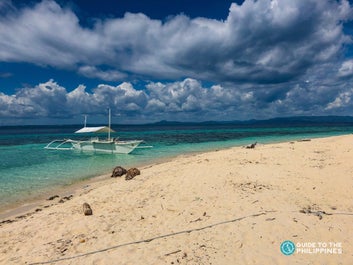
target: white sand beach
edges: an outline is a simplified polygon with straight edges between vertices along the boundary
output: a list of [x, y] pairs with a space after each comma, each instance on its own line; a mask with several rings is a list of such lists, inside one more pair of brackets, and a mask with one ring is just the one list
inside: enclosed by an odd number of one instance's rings
[[[82, 185], [71, 197], [40, 201], [37, 207], [20, 216], [10, 216], [0, 222], [0, 264], [217, 264], [221, 265], [234, 264], [353, 264], [353, 162], [353, 135], [342, 136], [265, 145], [259, 144], [253, 149], [238, 147], [194, 155], [180, 156], [169, 161], [139, 168], [142, 174], [126, 182], [125, 177], [111, 179], [109, 174], [101, 181]], [[297, 247], [292, 255], [284, 255], [280, 249], [281, 243], [287, 240], [292, 241]], [[89, 216], [83, 215], [82, 206], [86, 201], [94, 212]]]

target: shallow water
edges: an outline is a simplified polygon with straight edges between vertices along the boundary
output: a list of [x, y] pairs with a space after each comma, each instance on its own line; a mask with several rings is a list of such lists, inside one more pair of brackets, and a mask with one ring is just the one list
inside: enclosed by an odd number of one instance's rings
[[323, 137], [353, 133], [353, 126], [306, 126], [302, 127], [286, 126], [276, 127], [258, 126], [220, 125], [132, 125], [130, 126], [112, 126], [119, 132], [111, 136], [115, 137], [119, 136], [122, 139], [144, 139], [147, 145], [153, 145], [152, 149], [139, 149], [128, 155], [120, 154], [103, 154], [85, 153], [69, 150], [61, 151], [44, 149], [47, 143], [55, 139], [70, 138], [78, 139], [77, 135], [71, 133], [81, 126], [38, 126], [0, 127], [0, 209], [10, 204], [22, 202], [55, 188], [67, 185], [99, 175], [111, 172], [115, 166], [120, 165], [127, 167], [136, 166], [187, 153], [199, 152], [244, 145], [255, 142], [266, 143], [280, 142], [305, 138]]

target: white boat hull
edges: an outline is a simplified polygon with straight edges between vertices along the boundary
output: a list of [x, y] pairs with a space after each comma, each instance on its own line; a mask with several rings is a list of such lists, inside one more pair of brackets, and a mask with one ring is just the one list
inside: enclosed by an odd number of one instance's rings
[[86, 141], [72, 141], [72, 145], [74, 149], [84, 151], [98, 152], [111, 153], [116, 153], [127, 154], [133, 151], [142, 141], [142, 140], [120, 141], [106, 141], [98, 140], [100, 141], [92, 140], [88, 140]]
[[111, 140], [99, 140], [96, 138], [88, 140], [82, 140], [80, 141], [68, 139], [66, 140], [55, 140], [48, 144], [44, 149], [59, 150], [73, 150], [93, 152], [111, 153], [120, 154], [128, 154], [138, 147], [143, 141], [141, 140], [131, 140], [127, 141]]

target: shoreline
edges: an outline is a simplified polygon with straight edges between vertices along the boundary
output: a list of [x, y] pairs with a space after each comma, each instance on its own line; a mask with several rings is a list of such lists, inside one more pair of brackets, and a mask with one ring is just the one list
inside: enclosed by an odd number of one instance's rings
[[[14, 202], [11, 202], [4, 206], [0, 206], [0, 221], [18, 214], [23, 214], [42, 204], [45, 204], [48, 198], [57, 194], [62, 197], [64, 197], [71, 193], [77, 192], [80, 188], [82, 186], [88, 185], [93, 182], [99, 181], [105, 176], [111, 173], [106, 173], [85, 179], [77, 180], [69, 184], [61, 186], [57, 186], [53, 189], [48, 187], [47, 189], [39, 191], [35, 196], [27, 196], [23, 199], [20, 199]], [[176, 154], [163, 158], [155, 158], [147, 162], [145, 161], [130, 166], [132, 167], [139, 167], [141, 168], [170, 161], [179, 157], [195, 155], [210, 152], [244, 147], [248, 142], [243, 143], [226, 147], [211, 148], [199, 151], [194, 151], [180, 154]], [[259, 142], [260, 145], [277, 144], [293, 141], [300, 141], [305, 138], [295, 136], [291, 136], [290, 139], [283, 139], [269, 140], [265, 138], [264, 142]], [[314, 134], [309, 136], [312, 139], [320, 139], [348, 135], [352, 134], [347, 132], [346, 134], [330, 135], [318, 136]]]
[[[0, 207], [0, 223], [6, 221], [5, 219], [16, 219], [18, 216], [20, 220], [21, 217], [35, 213], [34, 209], [45, 208], [55, 205], [55, 201], [48, 199], [54, 196], [58, 196], [60, 198], [64, 198], [70, 196], [79, 195], [85, 192], [86, 189], [91, 187], [96, 188], [103, 185], [106, 185], [110, 178], [110, 173], [105, 173], [97, 176], [82, 180], [78, 180], [73, 183], [66, 185], [57, 187], [52, 190], [45, 191], [39, 195], [29, 199], [26, 203], [22, 201], [18, 202], [12, 203], [5, 207]], [[175, 155], [168, 157], [155, 159], [150, 162], [144, 162], [140, 164], [133, 165], [132, 167], [136, 167], [142, 170], [148, 168], [165, 163], [167, 163], [179, 158], [186, 158], [202, 154], [215, 152], [237, 148], [245, 148], [247, 145], [239, 145], [223, 148], [219, 148], [202, 151], [198, 151]], [[345, 135], [303, 138], [286, 141], [277, 140], [273, 142], [257, 143], [259, 145], [273, 145], [293, 142], [310, 141], [313, 139], [321, 139], [352, 135], [350, 134], [345, 134]]]
[[[48, 262], [54, 264], [114, 264], [118, 259], [120, 264], [139, 264], [143, 259], [145, 264], [234, 264], [240, 261], [245, 264], [348, 264], [353, 258], [353, 233], [351, 226], [353, 215], [353, 207], [351, 198], [353, 166], [353, 135], [347, 135], [259, 145], [252, 149], [236, 147], [195, 154], [181, 155], [166, 161], [140, 167], [141, 174], [128, 181], [123, 178], [112, 178], [108, 175], [102, 176], [103, 180], [81, 188], [73, 197], [59, 204], [56, 197], [53, 205], [7, 223], [0, 223], [0, 264], [43, 264]], [[288, 241], [297, 246], [298, 252], [285, 254], [281, 253], [281, 244]], [[82, 211], [82, 203], [89, 203], [93, 211], [92, 216], [85, 216]], [[317, 252], [312, 248], [324, 244], [336, 251]]]
[[[17, 202], [11, 203], [7, 206], [3, 207], [0, 206], [0, 223], [6, 219], [12, 218], [16, 218], [17, 215], [22, 216], [34, 211], [33, 210], [38, 207], [45, 207], [51, 201], [47, 199], [53, 196], [58, 196], [61, 198], [83, 192], [87, 185], [95, 185], [96, 188], [99, 184], [104, 185], [106, 181], [109, 181], [111, 172], [103, 174], [85, 179], [76, 181], [70, 184], [62, 186], [58, 186], [51, 190], [45, 191], [38, 195], [32, 197], [26, 202], [21, 201]], [[174, 155], [169, 156], [165, 158], [155, 158], [148, 162], [144, 162], [132, 164], [130, 167], [126, 167], [126, 169], [134, 167], [141, 169], [148, 168], [171, 161], [180, 157], [189, 157], [200, 154], [222, 150], [225, 150], [233, 148], [240, 148], [243, 146], [239, 145], [240, 146], [233, 146], [222, 148], [211, 149], [204, 151], [195, 151]], [[118, 166], [125, 166], [123, 165], [115, 165]], [[111, 171], [114, 169], [112, 167]]]
[[[76, 196], [86, 192], [87, 188], [92, 189], [106, 185], [110, 181], [111, 177], [110, 178], [111, 173], [105, 173], [97, 176], [82, 180], [78, 180], [71, 184], [66, 185], [57, 187], [52, 190], [45, 191], [39, 195], [35, 196], [31, 198], [25, 203], [23, 201], [17, 202], [12, 203], [4, 207], [0, 207], [0, 224], [5, 221], [5, 222], [9, 219], [22, 219], [23, 216], [29, 216], [36, 212], [35, 209], [47, 208], [56, 204], [54, 200], [50, 200], [49, 198], [58, 196], [58, 199], [62, 199], [69, 196]], [[165, 158], [161, 158], [155, 159], [150, 162], [144, 162], [139, 164], [133, 165], [129, 168], [135, 167], [141, 170], [165, 163], [169, 162], [180, 157], [190, 157], [194, 155], [210, 152], [218, 151], [218, 149], [204, 152], [191, 152], [184, 154], [180, 154], [172, 156]], [[235, 147], [228, 147], [230, 148], [219, 149], [222, 150], [226, 150]]]

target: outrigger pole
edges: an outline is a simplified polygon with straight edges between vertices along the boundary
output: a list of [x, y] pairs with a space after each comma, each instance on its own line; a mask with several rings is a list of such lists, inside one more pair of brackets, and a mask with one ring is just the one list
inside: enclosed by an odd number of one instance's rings
[[84, 122], [84, 127], [87, 127], [87, 115], [84, 115], [84, 119], [85, 117]]
[[111, 110], [112, 109], [108, 108], [109, 112], [109, 116], [108, 127], [109, 127], [108, 134], [108, 141], [110, 141], [110, 137], [111, 125]]

